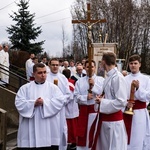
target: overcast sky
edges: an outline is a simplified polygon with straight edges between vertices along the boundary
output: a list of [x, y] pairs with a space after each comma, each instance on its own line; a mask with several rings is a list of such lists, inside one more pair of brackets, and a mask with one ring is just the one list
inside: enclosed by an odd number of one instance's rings
[[[62, 53], [62, 40], [61, 42], [62, 36], [62, 26], [64, 26], [64, 30], [69, 40], [71, 40], [72, 28], [71, 20], [72, 20], [70, 12], [71, 7], [69, 6], [73, 5], [74, 0], [30, 0], [29, 3], [29, 10], [31, 14], [35, 13], [35, 22], [37, 26], [41, 26], [42, 32], [39, 36], [37, 41], [45, 40], [45, 45], [44, 43], [43, 47], [47, 53], [51, 56], [60, 56]], [[9, 42], [8, 37], [8, 35], [6, 31], [6, 27], [10, 25], [16, 23], [11, 20], [13, 19], [9, 17], [9, 14], [13, 14], [12, 10], [13, 11], [16, 12], [20, 8], [14, 3], [16, 2], [14, 1], [19, 2], [19, 0], [1, 0], [0, 3], [0, 43], [5, 42], [3, 41]]]

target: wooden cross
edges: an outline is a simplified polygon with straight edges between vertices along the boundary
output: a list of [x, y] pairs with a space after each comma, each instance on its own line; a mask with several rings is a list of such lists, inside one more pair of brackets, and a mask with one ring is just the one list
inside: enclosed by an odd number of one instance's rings
[[89, 66], [89, 77], [92, 77], [92, 37], [91, 30], [93, 25], [98, 23], [102, 23], [106, 22], [106, 19], [98, 20], [91, 20], [91, 14], [90, 3], [87, 3], [87, 20], [72, 20], [73, 25], [74, 24], [77, 23], [81, 23], [87, 26], [88, 32], [88, 37], [87, 48], [88, 52]]

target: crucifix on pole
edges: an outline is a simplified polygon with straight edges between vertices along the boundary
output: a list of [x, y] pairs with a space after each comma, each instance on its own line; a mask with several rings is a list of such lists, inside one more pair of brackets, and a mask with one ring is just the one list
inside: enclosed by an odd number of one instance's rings
[[92, 20], [91, 18], [91, 14], [90, 3], [87, 3], [87, 20], [72, 20], [72, 22], [73, 24], [78, 23], [80, 23], [86, 26], [87, 26], [87, 31], [88, 29], [87, 34], [88, 39], [87, 44], [88, 55], [89, 63], [89, 77], [92, 77], [92, 36], [91, 29], [92, 31], [92, 26], [98, 23], [105, 23], [106, 21], [106, 19], [96, 20]]

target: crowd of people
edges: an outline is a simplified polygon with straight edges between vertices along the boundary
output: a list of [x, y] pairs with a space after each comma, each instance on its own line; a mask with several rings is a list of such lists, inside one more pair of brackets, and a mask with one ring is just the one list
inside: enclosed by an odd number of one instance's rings
[[[80, 77], [82, 77], [86, 75], [86, 72], [84, 68], [84, 63], [85, 59], [84, 58], [82, 62], [79, 62], [75, 63], [74, 60], [66, 61], [68, 60], [61, 61], [63, 60], [59, 59], [59, 65], [58, 72], [61, 73], [62, 73], [64, 69], [69, 69], [71, 72], [71, 78], [73, 78], [73, 80], [78, 81], [76, 80]], [[36, 57], [34, 53], [31, 53], [30, 56], [30, 58], [26, 61], [25, 66], [27, 80], [31, 81], [34, 80], [33, 73], [33, 68], [34, 64], [39, 63], [37, 62], [43, 63], [46, 67], [47, 73], [51, 72], [50, 71], [49, 61], [48, 60], [46, 56], [42, 56], [41, 60], [40, 60]]]
[[[30, 82], [20, 87], [16, 95], [15, 104], [20, 116], [17, 143], [18, 149], [23, 150], [33, 149], [46, 150], [70, 150], [74, 149], [81, 150], [150, 150], [150, 124], [149, 115], [147, 110], [147, 106], [150, 100], [150, 78], [144, 75], [140, 72], [141, 60], [140, 56], [136, 54], [131, 56], [129, 59], [130, 74], [123, 75], [123, 73], [119, 72], [116, 66], [116, 55], [112, 52], [107, 52], [102, 55], [101, 65], [106, 73], [105, 78], [95, 74], [96, 70], [96, 65], [95, 61], [89, 62], [88, 59], [76, 63], [72, 60], [70, 62], [66, 61], [62, 62], [56, 58], [52, 58], [48, 62], [46, 58], [42, 58], [42, 62], [34, 61], [36, 58], [34, 54], [31, 54], [30, 58], [26, 63], [26, 70], [27, 78]], [[123, 113], [127, 108], [132, 110], [133, 115]], [[131, 94], [135, 97], [131, 100]], [[131, 90], [131, 85], [135, 88]]]

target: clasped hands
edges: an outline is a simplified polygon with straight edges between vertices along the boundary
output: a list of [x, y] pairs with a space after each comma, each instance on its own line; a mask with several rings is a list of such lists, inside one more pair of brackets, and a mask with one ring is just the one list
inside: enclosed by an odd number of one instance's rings
[[36, 107], [37, 106], [42, 106], [43, 104], [43, 100], [40, 96], [35, 102], [34, 106]]
[[[96, 95], [95, 100], [95, 101], [98, 105], [102, 100], [104, 96], [100, 95]], [[90, 100], [94, 98], [94, 97], [93, 93], [88, 93], [87, 99]]]
[[132, 82], [134, 86], [136, 89], [137, 91], [139, 87], [139, 81], [137, 80], [133, 80]]
[[101, 104], [100, 103], [104, 97], [105, 96], [100, 95], [96, 95], [95, 101], [97, 104]]
[[[98, 105], [99, 104], [104, 96], [100, 95], [96, 95], [95, 101]], [[93, 93], [89, 92], [88, 93], [87, 99], [89, 100], [94, 98], [94, 97]], [[90, 84], [93, 88], [94, 84], [94, 80], [91, 78], [89, 78], [89, 86]]]

